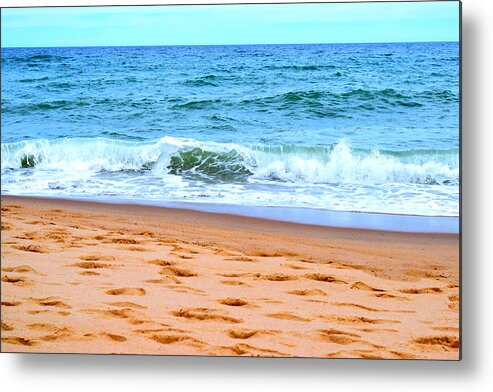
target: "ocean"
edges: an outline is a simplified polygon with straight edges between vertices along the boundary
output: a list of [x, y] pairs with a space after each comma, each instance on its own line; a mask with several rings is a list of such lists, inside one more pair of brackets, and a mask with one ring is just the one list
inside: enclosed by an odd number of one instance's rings
[[1, 79], [1, 195], [28, 195], [108, 201], [205, 203], [209, 205], [265, 206], [408, 215], [457, 217], [459, 213], [459, 43], [438, 43], [206, 46], [43, 48], [2, 48]]

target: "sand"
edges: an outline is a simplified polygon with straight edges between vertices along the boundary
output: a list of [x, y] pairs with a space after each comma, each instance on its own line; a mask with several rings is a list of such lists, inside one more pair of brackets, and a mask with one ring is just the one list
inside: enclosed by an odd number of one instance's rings
[[355, 230], [304, 225], [168, 208], [118, 205], [34, 198], [2, 197], [1, 258], [1, 320], [3, 352], [52, 352], [152, 354], [165, 355], [206, 355], [292, 357], [459, 359], [459, 236], [449, 234], [426, 234]]

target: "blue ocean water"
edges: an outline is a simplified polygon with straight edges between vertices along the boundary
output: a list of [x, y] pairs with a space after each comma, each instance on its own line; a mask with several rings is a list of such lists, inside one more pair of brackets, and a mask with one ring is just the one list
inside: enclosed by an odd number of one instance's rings
[[2, 194], [144, 201], [198, 202], [263, 206], [277, 206], [435, 216], [459, 216], [459, 45], [455, 43], [442, 43], [210, 46], [47, 48], [2, 48], [1, 182]]

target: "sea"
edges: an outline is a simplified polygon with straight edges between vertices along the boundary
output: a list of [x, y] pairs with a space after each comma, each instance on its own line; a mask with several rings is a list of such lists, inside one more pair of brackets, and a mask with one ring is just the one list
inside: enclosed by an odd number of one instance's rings
[[1, 194], [151, 203], [175, 202], [214, 206], [269, 207], [441, 217], [459, 217], [459, 44], [455, 42], [427, 43], [264, 45], [216, 46], [5, 48], [1, 50]]

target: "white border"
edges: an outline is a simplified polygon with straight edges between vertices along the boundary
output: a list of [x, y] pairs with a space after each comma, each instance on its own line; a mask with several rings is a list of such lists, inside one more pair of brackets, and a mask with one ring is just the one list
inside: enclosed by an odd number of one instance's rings
[[[0, 385], [4, 391], [68, 391], [149, 392], [193, 390], [200, 391], [256, 392], [258, 388], [284, 392], [339, 391], [353, 390], [386, 392], [457, 391], [488, 391], [493, 384], [493, 304], [493, 251], [492, 247], [493, 197], [493, 128], [491, 111], [492, 103], [493, 42], [492, 0], [463, 0], [463, 136], [462, 147], [463, 167], [462, 174], [463, 196], [463, 360], [459, 362], [334, 360], [175, 357], [47, 355], [0, 354]], [[38, 1], [16, 0], [0, 0], [0, 6], [94, 5], [183, 4], [208, 4], [206, 0], [105, 0], [46, 0]], [[230, 3], [235, 1], [212, 0], [216, 3]]]

